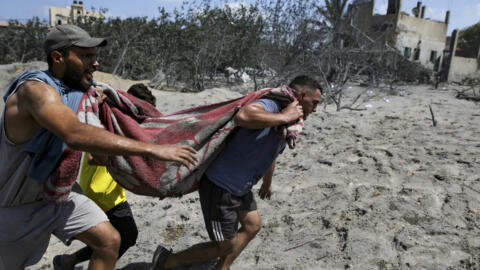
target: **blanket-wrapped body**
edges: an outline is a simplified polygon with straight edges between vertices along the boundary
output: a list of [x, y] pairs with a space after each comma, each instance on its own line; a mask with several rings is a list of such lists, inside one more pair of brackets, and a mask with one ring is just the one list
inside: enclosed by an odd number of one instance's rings
[[[109, 172], [118, 183], [127, 189], [137, 194], [159, 197], [177, 196], [194, 191], [201, 176], [208, 165], [221, 148], [227, 137], [235, 127], [232, 119], [236, 111], [237, 106], [236, 102], [228, 102], [195, 108], [160, 117], [138, 117], [133, 114], [126, 113], [118, 107], [112, 107], [102, 104], [101, 109], [102, 122], [108, 124], [107, 130], [119, 135], [146, 142], [158, 144], [182, 144], [192, 146], [198, 153], [199, 165], [187, 167], [175, 162], [158, 161], [151, 158], [139, 156], [110, 156], [107, 166]], [[121, 96], [124, 93], [118, 92]]]
[[[107, 169], [115, 180], [126, 189], [137, 194], [162, 198], [169, 197], [177, 197], [196, 190], [201, 176], [211, 162], [221, 150], [229, 135], [234, 131], [236, 126], [233, 120], [236, 113], [240, 108], [257, 99], [264, 97], [279, 100], [282, 106], [286, 106], [295, 99], [291, 89], [286, 86], [270, 89], [265, 89], [253, 92], [243, 97], [219, 103], [191, 108], [167, 115], [163, 115], [153, 106], [146, 102], [121, 91], [102, 85], [106, 88], [102, 91], [108, 97], [105, 102], [98, 104], [98, 95], [93, 89], [86, 93], [81, 101], [77, 114], [81, 122], [102, 128], [118, 135], [141, 141], [159, 144], [182, 144], [191, 146], [197, 150], [198, 165], [186, 167], [180, 163], [156, 160], [152, 158], [140, 156], [109, 156], [107, 164]], [[285, 138], [293, 149], [296, 135], [304, 124], [300, 118], [300, 121], [287, 127], [279, 127], [279, 134]], [[72, 155], [72, 158], [79, 159], [79, 155]], [[72, 175], [72, 180], [78, 177]]]

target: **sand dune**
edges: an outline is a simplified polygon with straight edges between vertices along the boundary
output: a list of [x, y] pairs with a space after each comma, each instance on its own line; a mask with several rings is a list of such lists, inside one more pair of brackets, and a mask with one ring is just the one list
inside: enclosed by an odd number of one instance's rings
[[[263, 225], [263, 229], [236, 261], [231, 269], [480, 269], [480, 136], [480, 107], [472, 102], [456, 99], [453, 89], [431, 90], [429, 86], [403, 86], [404, 96], [388, 96], [375, 91], [359, 106], [368, 110], [335, 112], [333, 105], [322, 107], [309, 118], [294, 150], [287, 150], [279, 157], [274, 179], [274, 194], [271, 200], [258, 202]], [[146, 269], [157, 244], [161, 244], [178, 250], [208, 238], [204, 227], [197, 194], [191, 194], [179, 199], [159, 200], [128, 193], [140, 232], [137, 245], [129, 250], [117, 263], [117, 269]], [[187, 107], [234, 98], [240, 94], [224, 89], [210, 89], [197, 94], [154, 91], [157, 98], [157, 107], [164, 112], [172, 112]], [[48, 250], [40, 262], [29, 269], [52, 269], [51, 260], [56, 254], [73, 251], [82, 246], [78, 241], [67, 248], [53, 236]], [[119, 88], [126, 88], [131, 82], [103, 74], [102, 80], [110, 83]], [[428, 105], [432, 106], [439, 126], [433, 127]], [[347, 98], [366, 90], [353, 85]], [[7, 66], [0, 66], [1, 83], [5, 84]], [[85, 263], [76, 269], [86, 269]]]

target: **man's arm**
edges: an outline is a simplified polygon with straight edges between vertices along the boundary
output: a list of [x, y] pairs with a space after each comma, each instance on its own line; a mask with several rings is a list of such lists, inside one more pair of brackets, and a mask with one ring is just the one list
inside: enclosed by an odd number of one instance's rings
[[303, 116], [303, 112], [302, 107], [298, 104], [298, 100], [291, 103], [279, 113], [273, 113], [267, 112], [261, 104], [254, 102], [251, 103], [242, 108], [235, 116], [235, 121], [238, 126], [249, 129], [261, 129], [269, 127], [283, 125], [293, 123]]
[[187, 166], [190, 163], [194, 164], [197, 162], [196, 151], [189, 146], [181, 145], [156, 145], [138, 141], [119, 136], [105, 130], [81, 123], [73, 111], [68, 107], [62, 103], [59, 94], [50, 86], [41, 82], [30, 81], [23, 84], [18, 91], [19, 109], [27, 110], [36, 122], [41, 126], [52, 132], [73, 149], [101, 155], [137, 155], [146, 156], [162, 160], [169, 160], [179, 162]]
[[272, 179], [275, 168], [276, 163], [276, 159], [275, 159], [265, 175], [264, 175], [262, 184], [259, 191], [259, 197], [260, 195], [261, 199], [266, 199], [264, 198], [270, 199], [272, 194], [272, 188], [271, 183], [272, 185]]

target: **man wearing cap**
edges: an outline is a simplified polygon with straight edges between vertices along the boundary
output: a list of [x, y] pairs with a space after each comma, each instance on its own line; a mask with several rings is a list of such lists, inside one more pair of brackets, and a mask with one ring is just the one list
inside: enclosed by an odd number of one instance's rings
[[68, 245], [75, 238], [88, 245], [93, 251], [88, 269], [114, 269], [120, 243], [119, 235], [109, 222], [104, 212], [93, 202], [83, 195], [76, 184], [62, 203], [54, 204], [48, 203], [48, 194], [44, 192], [44, 186], [50, 182], [46, 181], [54, 172], [61, 160], [65, 147], [98, 155], [137, 155], [178, 162], [185, 165], [196, 163], [195, 150], [188, 146], [172, 145], [156, 145], [137, 141], [115, 135], [107, 131], [81, 123], [75, 114], [81, 97], [92, 85], [93, 74], [99, 64], [96, 60], [97, 47], [105, 46], [107, 42], [102, 38], [93, 38], [81, 28], [71, 25], [61, 25], [54, 28], [48, 33], [44, 46], [49, 67], [48, 71], [25, 72], [11, 85], [4, 97], [5, 106], [0, 121], [0, 270], [22, 269], [39, 261], [47, 248], [51, 233]]

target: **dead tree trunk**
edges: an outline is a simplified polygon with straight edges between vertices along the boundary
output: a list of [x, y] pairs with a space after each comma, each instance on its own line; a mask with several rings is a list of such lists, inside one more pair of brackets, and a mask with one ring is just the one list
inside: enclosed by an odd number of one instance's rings
[[127, 42], [122, 51], [122, 53], [118, 60], [117, 59], [117, 63], [112, 73], [115, 75], [120, 75], [117, 72], [124, 60], [127, 52], [129, 48], [130, 41], [127, 41]]

